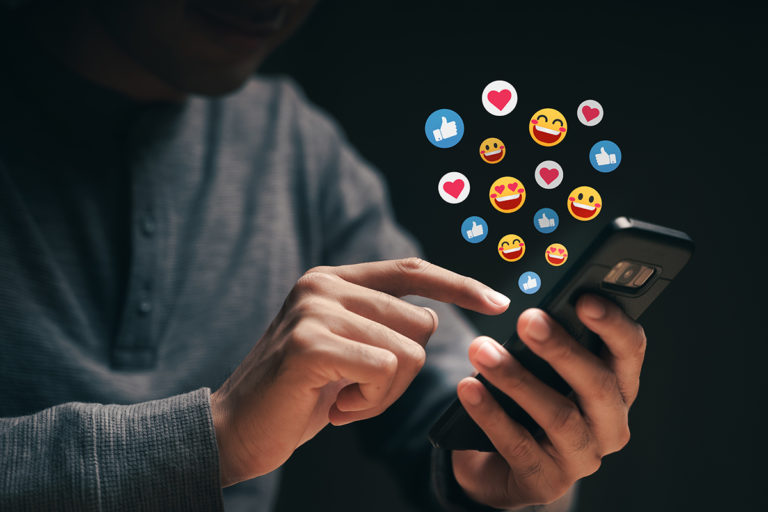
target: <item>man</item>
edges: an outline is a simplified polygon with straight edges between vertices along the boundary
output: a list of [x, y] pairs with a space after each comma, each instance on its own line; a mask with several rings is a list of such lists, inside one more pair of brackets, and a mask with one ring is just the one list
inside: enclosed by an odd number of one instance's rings
[[[308, 14], [312, 1], [145, 2], [57, 4], [33, 1], [4, 14], [0, 134], [0, 335], [2, 355], [0, 362], [0, 508], [18, 510], [219, 510], [269, 510], [282, 463], [328, 424], [358, 423], [365, 445], [396, 466], [409, 495], [424, 508], [455, 510], [511, 509], [549, 503], [548, 511], [568, 509], [576, 480], [597, 470], [602, 456], [621, 449], [628, 440], [627, 410], [636, 396], [645, 343], [643, 331], [614, 305], [596, 297], [581, 297], [577, 307], [581, 320], [604, 339], [608, 350], [602, 359], [587, 353], [542, 311], [530, 309], [520, 316], [517, 329], [525, 343], [554, 367], [575, 389], [573, 400], [558, 394], [531, 376], [494, 340], [480, 336], [470, 343], [471, 329], [446, 302], [488, 314], [503, 313], [510, 300], [480, 283], [417, 259], [418, 247], [393, 221], [381, 178], [348, 146], [338, 128], [284, 80], [250, 78], [257, 65]], [[424, 433], [455, 393], [454, 383], [470, 372], [469, 363], [526, 409], [547, 434], [538, 440], [505, 415], [478, 380], [467, 376], [459, 383], [457, 396], [495, 445], [499, 453], [430, 451]]]

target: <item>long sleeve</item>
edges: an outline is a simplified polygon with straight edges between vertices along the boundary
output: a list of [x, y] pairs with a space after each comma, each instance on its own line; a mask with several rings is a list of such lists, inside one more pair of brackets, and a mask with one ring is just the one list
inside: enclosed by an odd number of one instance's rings
[[[409, 297], [409, 301], [434, 308], [439, 318], [439, 327], [428, 343], [426, 364], [403, 396], [382, 415], [357, 425], [365, 450], [382, 459], [390, 466], [409, 497], [423, 510], [491, 510], [487, 507], [467, 508], [458, 500], [448, 508], [451, 498], [445, 490], [459, 488], [451, 472], [435, 472], [431, 447], [426, 435], [432, 424], [456, 396], [455, 388], [460, 379], [473, 373], [467, 354], [468, 346], [477, 333], [456, 307], [421, 298]], [[395, 222], [383, 177], [358, 155], [343, 138], [338, 129], [323, 116], [311, 112], [306, 115], [308, 132], [320, 134], [326, 139], [322, 147], [328, 148], [325, 173], [319, 181], [326, 184], [320, 209], [321, 228], [324, 242], [323, 264], [335, 265], [422, 255], [418, 244]], [[570, 499], [552, 507], [537, 507], [541, 511], [564, 512], [569, 506]]]
[[164, 510], [209, 511], [222, 509], [218, 465], [218, 456], [209, 404], [210, 389], [202, 389], [164, 399], [123, 406], [71, 402], [49, 408], [32, 415], [0, 419], [0, 510], [110, 511], [115, 510]]

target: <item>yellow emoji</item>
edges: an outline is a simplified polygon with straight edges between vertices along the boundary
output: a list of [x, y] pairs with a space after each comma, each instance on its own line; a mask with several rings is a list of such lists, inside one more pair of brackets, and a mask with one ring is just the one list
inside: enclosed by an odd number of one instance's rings
[[493, 164], [499, 163], [504, 157], [506, 153], [504, 144], [499, 138], [487, 138], [481, 143], [479, 151], [481, 157], [486, 163]]
[[561, 266], [567, 261], [568, 255], [566, 248], [561, 244], [557, 243], [553, 243], [546, 248], [545, 254], [545, 258], [548, 263], [553, 266]]
[[498, 248], [500, 256], [504, 261], [514, 262], [520, 260], [523, 256], [525, 252], [525, 245], [522, 238], [513, 234], [508, 234], [500, 239]]
[[511, 213], [520, 209], [525, 202], [526, 194], [522, 183], [516, 178], [507, 176], [497, 179], [492, 185], [489, 192], [489, 198], [492, 205], [495, 209], [503, 213]]
[[567, 205], [568, 210], [575, 219], [582, 221], [588, 221], [594, 219], [599, 213], [602, 207], [602, 200], [600, 194], [593, 188], [586, 186], [581, 186], [574, 189], [570, 194], [568, 198]]
[[565, 137], [567, 130], [567, 123], [564, 116], [557, 110], [550, 108], [545, 108], [536, 112], [530, 120], [529, 129], [530, 134], [534, 141], [543, 146], [549, 147], [559, 144]]

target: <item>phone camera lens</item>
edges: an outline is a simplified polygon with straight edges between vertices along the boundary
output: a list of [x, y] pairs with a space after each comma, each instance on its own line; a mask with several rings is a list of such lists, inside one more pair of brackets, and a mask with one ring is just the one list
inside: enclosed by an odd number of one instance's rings
[[618, 279], [617, 278], [616, 284], [622, 285], [626, 285], [631, 282], [633, 278], [637, 273], [640, 267], [636, 264], [631, 264], [623, 271]]

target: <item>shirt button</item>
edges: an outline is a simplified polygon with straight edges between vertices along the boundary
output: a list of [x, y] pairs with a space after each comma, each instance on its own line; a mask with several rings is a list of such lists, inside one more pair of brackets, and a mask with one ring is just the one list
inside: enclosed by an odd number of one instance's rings
[[152, 308], [152, 304], [150, 301], [146, 300], [141, 300], [143, 301], [140, 301], [137, 308], [139, 313], [143, 315], [145, 315], [151, 312]]
[[153, 235], [156, 229], [156, 225], [155, 221], [151, 217], [147, 215], [142, 219], [141, 224], [141, 228], [144, 235], [149, 236]]

